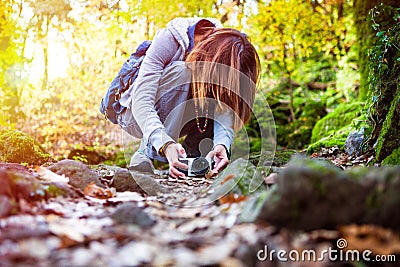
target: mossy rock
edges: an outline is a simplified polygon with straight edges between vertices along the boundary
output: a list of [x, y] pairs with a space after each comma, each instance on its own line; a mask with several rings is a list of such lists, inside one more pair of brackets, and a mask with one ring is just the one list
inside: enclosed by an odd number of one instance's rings
[[32, 165], [41, 165], [51, 159], [51, 157], [44, 149], [39, 143], [30, 136], [20, 131], [16, 130], [4, 130], [0, 132], [0, 161], [16, 163], [26, 163]]
[[309, 145], [307, 149], [307, 154], [311, 154], [319, 151], [322, 147], [326, 148], [337, 147], [342, 151], [344, 150], [345, 140], [346, 142], [347, 137], [351, 132], [355, 130], [355, 127], [350, 124], [334, 132], [331, 132], [331, 134], [321, 139], [316, 142]]
[[278, 226], [298, 230], [333, 229], [340, 225], [351, 224], [377, 224], [398, 230], [400, 226], [400, 216], [397, 211], [400, 204], [400, 197], [398, 193], [400, 189], [400, 166], [387, 166], [378, 168], [372, 167], [361, 167], [350, 169], [344, 171], [330, 163], [325, 161], [296, 157], [291, 160], [285, 169], [279, 172], [276, 179], [277, 183], [265, 195], [261, 195], [264, 204], [258, 216], [257, 220]]
[[210, 194], [208, 198], [214, 200], [218, 199], [226, 194], [231, 193], [241, 195], [249, 195], [261, 191], [265, 188], [262, 177], [255, 165], [253, 165], [250, 161], [243, 158], [240, 158], [235, 160], [231, 163], [228, 166], [215, 180], [210, 188]]
[[317, 122], [312, 131], [311, 142], [312, 144], [324, 138], [341, 129], [349, 124], [356, 118], [360, 116], [363, 108], [363, 103], [359, 102], [355, 102], [353, 103], [344, 103], [340, 105], [332, 112], [327, 115]]

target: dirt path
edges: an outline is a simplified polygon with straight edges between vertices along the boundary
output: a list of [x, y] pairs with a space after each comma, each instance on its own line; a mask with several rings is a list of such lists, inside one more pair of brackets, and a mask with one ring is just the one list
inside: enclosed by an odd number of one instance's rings
[[[325, 255], [321, 260], [302, 261], [298, 259], [289, 263], [278, 256], [277, 251], [282, 250], [296, 254], [311, 250], [320, 255], [321, 251], [338, 248], [338, 240], [351, 240], [351, 248], [362, 249], [362, 244], [367, 243], [375, 253], [395, 254], [399, 261], [400, 243], [398, 234], [387, 229], [372, 225], [345, 225], [334, 229], [291, 230], [270, 225], [267, 220], [257, 219], [264, 199], [272, 189], [263, 185], [264, 189], [251, 194], [244, 193], [235, 181], [235, 173], [243, 169], [240, 164], [228, 174], [213, 182], [204, 178], [186, 179], [173, 179], [167, 176], [132, 173], [136, 180], [141, 182], [147, 192], [131, 184], [117, 184], [125, 179], [132, 181], [126, 170], [102, 166], [88, 169], [69, 171], [69, 180], [54, 169], [31, 169], [15, 164], [0, 167], [0, 258], [1, 266], [373, 266], [364, 261], [362, 265], [358, 265], [347, 260], [332, 260]], [[221, 189], [212, 185], [226, 186], [229, 193], [218, 199], [214, 193]], [[350, 162], [335, 156], [336, 163], [358, 164], [361, 160]], [[87, 176], [94, 175], [95, 183], [87, 185]], [[116, 190], [112, 185], [120, 189], [128, 188], [132, 191]], [[392, 262], [381, 266], [399, 266]]]

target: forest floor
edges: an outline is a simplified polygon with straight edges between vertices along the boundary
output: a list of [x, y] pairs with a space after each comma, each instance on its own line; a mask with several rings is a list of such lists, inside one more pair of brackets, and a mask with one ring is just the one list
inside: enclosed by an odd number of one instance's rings
[[[21, 165], [1, 163], [0, 169], [0, 266], [7, 266], [378, 266], [364, 261], [353, 261], [338, 257], [341, 249], [347, 247], [338, 241], [350, 242], [355, 249], [371, 249], [375, 255], [383, 254], [388, 257], [394, 252], [397, 262], [386, 262], [379, 266], [399, 266], [400, 241], [396, 232], [376, 225], [347, 225], [332, 229], [317, 229], [309, 231], [293, 230], [275, 226], [264, 220], [257, 220], [257, 209], [253, 204], [259, 201], [261, 194], [247, 194], [231, 193], [215, 200], [209, 197], [213, 192], [204, 193], [203, 188], [209, 188], [214, 182], [204, 178], [184, 179], [173, 179], [161, 173], [157, 175], [131, 173], [143, 188], [130, 184], [119, 184], [117, 191], [114, 186], [127, 177], [126, 171], [121, 168], [106, 166], [92, 166], [86, 170], [59, 171], [66, 166], [51, 167], [26, 167]], [[335, 149], [321, 151], [311, 157], [328, 160], [343, 169], [366, 164], [372, 158], [349, 158]], [[274, 166], [273, 173], [263, 177], [268, 191], [279, 177], [278, 172], [285, 167], [286, 162]], [[315, 251], [315, 259], [299, 258], [292, 260], [288, 259], [288, 253], [293, 257], [305, 251]], [[322, 252], [335, 249], [336, 259]], [[287, 252], [284, 258], [278, 256], [279, 249]], [[27, 185], [26, 180], [35, 181], [35, 186]], [[229, 180], [229, 175], [222, 180], [221, 185]], [[85, 173], [96, 178], [85, 179]], [[363, 239], [357, 239], [361, 234]]]

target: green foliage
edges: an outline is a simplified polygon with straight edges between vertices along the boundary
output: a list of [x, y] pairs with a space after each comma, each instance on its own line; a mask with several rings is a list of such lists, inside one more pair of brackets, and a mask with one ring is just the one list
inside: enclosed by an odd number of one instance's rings
[[75, 155], [77, 156], [73, 156], [72, 159], [78, 161], [85, 163], [88, 163], [87, 156], [83, 155]]
[[153, 27], [156, 29], [163, 27], [172, 19], [178, 17], [189, 17], [197, 15], [206, 16], [210, 16], [211, 14], [213, 3], [209, 1], [203, 0], [198, 1], [194, 0], [184, 1], [175, 1], [171, 0], [167, 1], [155, 0], [145, 0], [137, 2], [135, 1], [131, 3], [131, 7], [133, 7], [134, 14], [141, 17], [145, 18], [148, 24], [153, 24]]
[[260, 50], [261, 55], [272, 71], [280, 73], [290, 73], [294, 71], [311, 56], [320, 52], [328, 54], [339, 55], [346, 52], [347, 47], [351, 44], [352, 40], [346, 39], [346, 34], [350, 29], [351, 21], [347, 14], [343, 14], [339, 9], [349, 10], [350, 2], [332, 3], [325, 3], [317, 5], [314, 1], [284, 0], [274, 0], [276, 1], [259, 2], [258, 7], [258, 13], [252, 19], [253, 30], [256, 42], [261, 45]]
[[1, 0], [0, 2], [1, 6], [0, 11], [0, 126], [11, 125], [15, 124], [17, 118], [23, 115], [20, 110], [21, 86], [19, 74], [20, 68], [22, 61], [20, 54], [21, 53], [18, 35], [21, 34], [20, 29], [12, 15], [13, 9], [12, 2]]
[[294, 113], [297, 119], [293, 122], [290, 118], [290, 112], [288, 94], [288, 80], [283, 79], [274, 89], [267, 93], [267, 100], [271, 108], [275, 120], [277, 141], [278, 145], [282, 147], [293, 148], [303, 148], [310, 143], [312, 129], [317, 121], [326, 115], [326, 101], [321, 101], [321, 92], [315, 92], [309, 91], [305, 88], [299, 87], [294, 90]]

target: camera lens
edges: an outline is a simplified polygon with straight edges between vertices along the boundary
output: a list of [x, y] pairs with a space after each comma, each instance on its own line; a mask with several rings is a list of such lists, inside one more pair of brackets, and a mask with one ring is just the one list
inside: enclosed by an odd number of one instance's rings
[[209, 170], [210, 169], [210, 165], [206, 158], [201, 157], [195, 159], [192, 164], [192, 173], [194, 173], [196, 175], [202, 175], [206, 174]]

